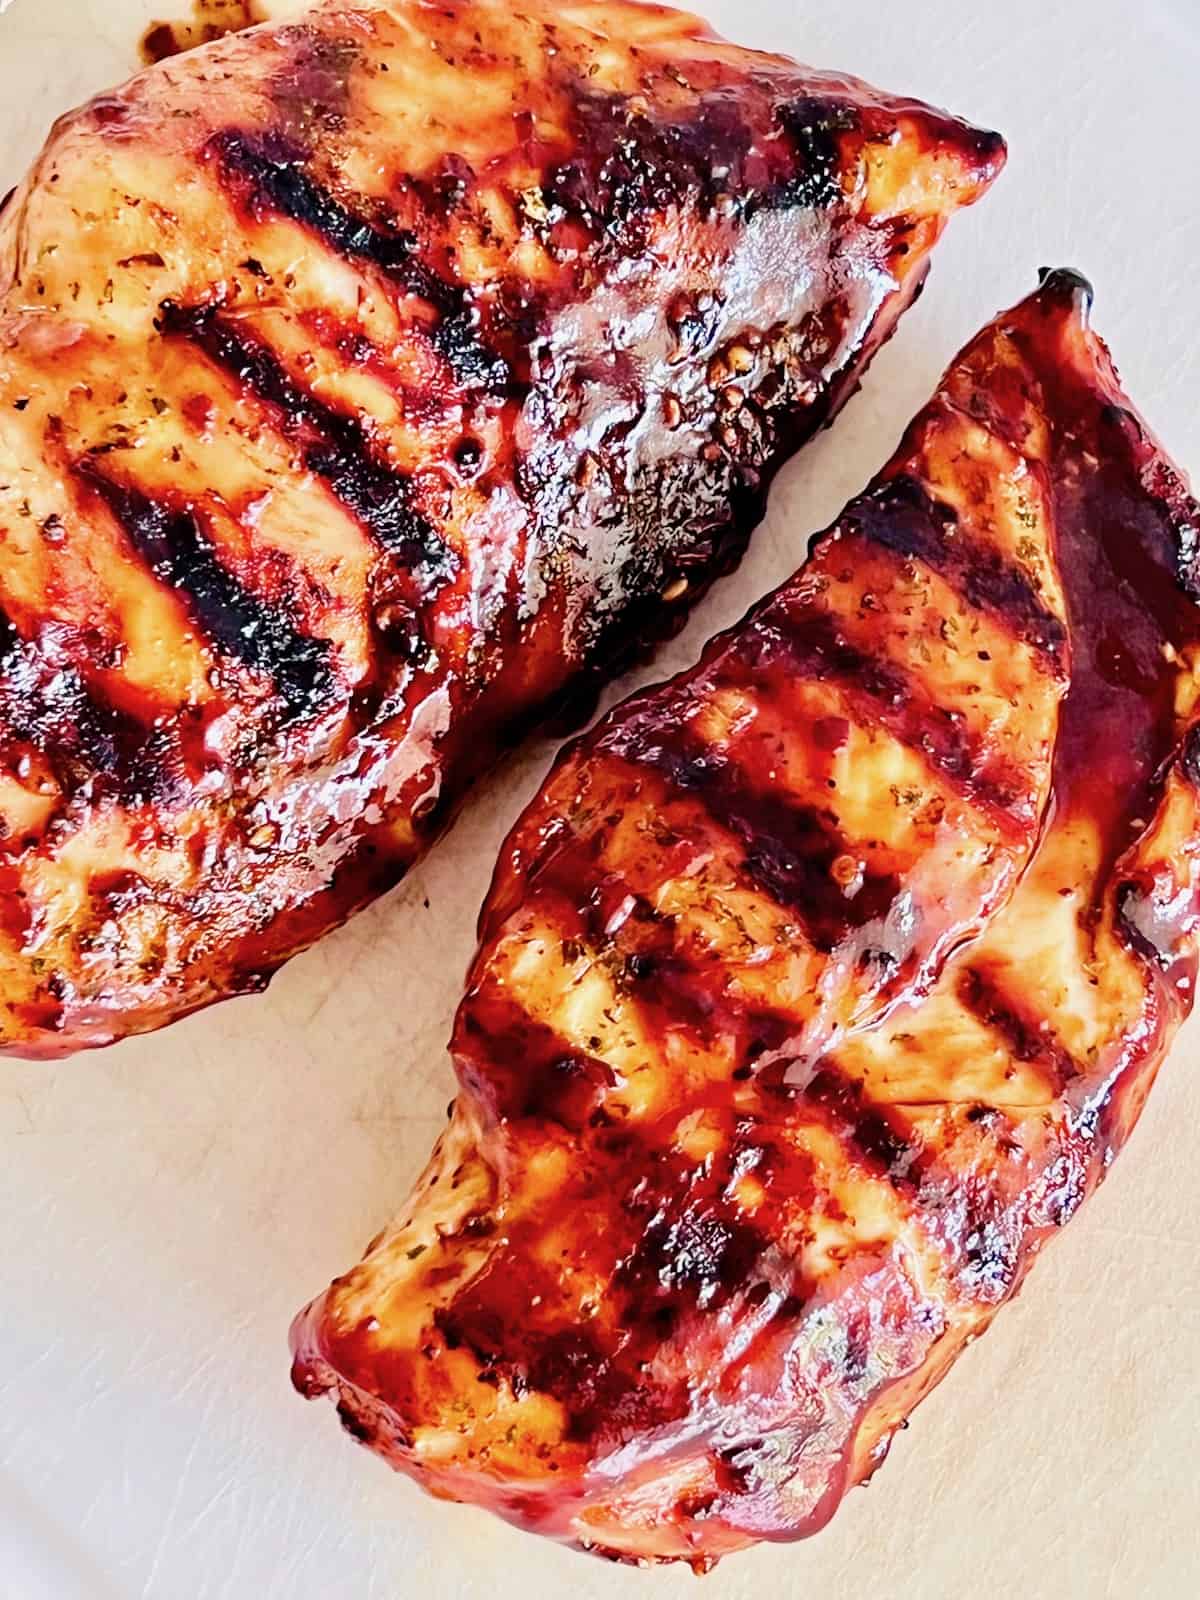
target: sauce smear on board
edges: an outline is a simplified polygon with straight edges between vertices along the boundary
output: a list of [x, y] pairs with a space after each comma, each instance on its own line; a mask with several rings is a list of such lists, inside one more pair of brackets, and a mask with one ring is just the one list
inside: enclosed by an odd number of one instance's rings
[[149, 64], [157, 63], [197, 46], [245, 29], [265, 20], [257, 0], [194, 0], [192, 21], [153, 23], [144, 35], [141, 45], [142, 58]]

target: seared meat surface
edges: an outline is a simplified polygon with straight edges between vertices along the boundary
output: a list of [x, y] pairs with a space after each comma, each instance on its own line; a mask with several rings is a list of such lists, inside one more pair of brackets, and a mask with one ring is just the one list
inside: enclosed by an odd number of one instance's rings
[[812, 1534], [883, 1458], [893, 1432], [1015, 1290], [1042, 1244], [1070, 1219], [1131, 1131], [1163, 1053], [1192, 1002], [1200, 903], [1198, 506], [1121, 391], [1078, 276], [1058, 272], [965, 350], [881, 477], [819, 544], [808, 566], [680, 679], [629, 702], [566, 753], [507, 845], [482, 917], [480, 949], [452, 1041], [462, 1094], [409, 1212], [294, 1325], [295, 1380], [305, 1394], [332, 1393], [350, 1431], [438, 1495], [477, 1502], [527, 1527], [623, 1558], [708, 1563], [750, 1542]]
[[0, 222], [0, 1050], [52, 1054], [157, 1026], [208, 1001], [257, 987], [281, 962], [400, 878], [498, 753], [539, 717], [672, 627], [743, 546], [776, 462], [830, 416], [922, 282], [929, 252], [953, 210], [980, 195], [1003, 161], [1002, 143], [928, 108], [714, 40], [694, 18], [621, 0], [353, 4], [332, 0], [291, 23], [256, 29], [165, 62], [63, 121]]

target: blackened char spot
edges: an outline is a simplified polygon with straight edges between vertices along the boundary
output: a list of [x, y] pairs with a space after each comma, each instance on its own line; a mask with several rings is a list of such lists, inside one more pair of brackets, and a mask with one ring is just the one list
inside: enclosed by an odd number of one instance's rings
[[851, 1137], [855, 1149], [867, 1166], [888, 1179], [901, 1192], [911, 1192], [918, 1185], [923, 1165], [919, 1152], [902, 1131], [893, 1125], [886, 1107], [873, 1104], [866, 1096], [860, 1083], [848, 1078], [829, 1060], [821, 1064], [804, 1092], [806, 1101], [825, 1110]]
[[79, 476], [100, 495], [157, 578], [180, 592], [194, 620], [220, 650], [270, 678], [290, 720], [317, 714], [328, 706], [334, 689], [327, 642], [298, 634], [287, 614], [249, 593], [221, 563], [193, 511], [153, 500], [138, 490], [104, 477], [92, 462], [78, 467]]
[[1019, 638], [1038, 651], [1052, 669], [1061, 673], [1067, 632], [1063, 621], [1046, 607], [1023, 573], [1003, 561], [998, 553], [976, 543], [957, 528], [953, 510], [933, 500], [915, 480], [902, 475], [889, 481], [855, 502], [845, 515], [845, 523], [873, 542], [904, 557], [919, 560], [938, 573], [975, 607], [991, 612]]
[[1193, 787], [1200, 788], [1200, 726], [1191, 730], [1186, 739], [1181, 759], [1181, 766], [1184, 776]]
[[857, 129], [860, 119], [855, 106], [805, 95], [781, 108], [778, 117], [794, 145], [796, 157], [796, 173], [771, 191], [767, 201], [774, 210], [794, 207], [831, 208], [844, 198], [841, 175], [844, 166], [839, 136]]
[[509, 385], [509, 369], [503, 358], [486, 347], [479, 337], [476, 314], [462, 288], [438, 277], [416, 256], [416, 241], [410, 233], [389, 232], [350, 210], [316, 181], [306, 169], [300, 147], [273, 134], [253, 135], [233, 129], [216, 135], [212, 144], [226, 178], [242, 189], [253, 211], [272, 211], [310, 229], [341, 255], [368, 263], [434, 308], [440, 319], [430, 333], [431, 341], [464, 386], [503, 396]]
[[[720, 189], [744, 202], [748, 186], [742, 173], [753, 136], [742, 108], [732, 99], [716, 100], [699, 105], [692, 116], [669, 122], [633, 114], [629, 100], [581, 88], [575, 100], [574, 156], [550, 172], [545, 186], [547, 200], [596, 229], [618, 230], [635, 220], [686, 205], [710, 205]], [[718, 183], [713, 174], [717, 166], [726, 174]]]
[[771, 1229], [746, 1216], [728, 1192], [736, 1171], [736, 1146], [730, 1145], [700, 1170], [686, 1155], [662, 1155], [649, 1176], [641, 1178], [626, 1194], [622, 1207], [634, 1229], [635, 1244], [619, 1264], [613, 1282], [634, 1308], [632, 1324], [645, 1331], [656, 1328], [663, 1337], [693, 1310], [713, 1312], [744, 1292], [755, 1276], [754, 1268], [773, 1240]]
[[748, 878], [779, 905], [797, 915], [814, 947], [827, 951], [834, 949], [853, 931], [872, 921], [886, 919], [902, 888], [895, 875], [868, 873], [858, 892], [849, 898], [831, 871], [835, 859], [847, 853], [847, 841], [831, 817], [809, 806], [796, 806], [767, 793], [758, 791], [725, 755], [690, 738], [676, 727], [663, 727], [656, 718], [638, 717], [605, 736], [604, 745], [627, 762], [658, 772], [678, 792], [694, 796], [713, 820], [737, 838], [744, 848], [743, 865]]
[[688, 1206], [684, 1213], [651, 1225], [643, 1239], [636, 1261], [641, 1272], [652, 1272], [663, 1291], [694, 1298], [701, 1310], [742, 1289], [767, 1243], [754, 1227], [725, 1211], [723, 1207]]
[[1094, 302], [1095, 291], [1091, 281], [1078, 269], [1041, 267], [1039, 271], [1039, 288], [1043, 298], [1057, 295], [1071, 301], [1078, 300], [1090, 311]]
[[360, 520], [376, 540], [425, 586], [449, 579], [456, 569], [456, 559], [434, 529], [411, 505], [410, 479], [373, 459], [366, 432], [360, 420], [335, 411], [293, 382], [272, 351], [209, 307], [186, 309], [167, 302], [162, 308], [158, 324], [163, 334], [185, 336], [277, 413], [285, 431], [300, 433], [306, 468], [326, 480], [338, 499]]
[[0, 672], [11, 661], [21, 645], [21, 635], [6, 612], [0, 609]]
[[344, 1430], [357, 1441], [369, 1445], [374, 1437], [374, 1430], [361, 1414], [343, 1401], [337, 1407], [337, 1415]]
[[686, 112], [669, 120], [637, 106], [637, 102], [579, 87], [575, 96], [574, 143], [577, 154], [547, 175], [547, 199], [593, 227], [616, 230], [646, 217], [682, 206], [731, 208], [748, 220], [758, 210], [827, 209], [843, 198], [841, 135], [859, 127], [858, 110], [843, 100], [806, 96], [781, 106], [764, 80], [746, 85], [742, 96], [704, 95]]
[[53, 628], [45, 628], [43, 638], [25, 641], [8, 615], [0, 611], [0, 726], [8, 740], [27, 743], [45, 756], [64, 794], [74, 794], [84, 787], [112, 794], [127, 806], [167, 801], [175, 792], [177, 781], [182, 779], [175, 733], [165, 728], [146, 728], [142, 723], [103, 700], [87, 686], [76, 668], [66, 663], [53, 638]]
[[[986, 1191], [968, 1192], [968, 1204], [965, 1216], [957, 1229], [961, 1266], [961, 1282], [971, 1298], [982, 1302], [1000, 1303], [1011, 1293], [1028, 1250], [1021, 1231], [1013, 1227], [1012, 1220]], [[1047, 1205], [1047, 1215], [1057, 1213], [1056, 1226], [1063, 1226], [1078, 1199], [1056, 1195]]]

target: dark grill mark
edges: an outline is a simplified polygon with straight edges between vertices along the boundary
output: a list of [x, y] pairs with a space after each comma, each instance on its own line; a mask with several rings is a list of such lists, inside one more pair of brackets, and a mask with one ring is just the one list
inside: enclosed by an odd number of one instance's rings
[[[614, 900], [632, 897], [635, 907], [614, 937], [604, 930], [611, 910], [594, 896], [576, 912], [580, 884], [590, 881], [596, 869], [587, 842], [558, 849], [536, 871], [538, 897], [547, 897], [549, 921], [566, 927], [566, 916], [574, 913], [581, 950], [592, 951], [603, 963], [618, 994], [633, 997], [652, 1036], [684, 1027], [704, 1046], [723, 1034], [737, 1039], [736, 1054], [747, 1065], [733, 1071], [734, 1078], [744, 1082], [763, 1053], [783, 1051], [794, 1036], [795, 1018], [785, 1010], [766, 1010], [727, 995], [721, 965], [699, 958], [694, 950], [680, 951], [676, 941], [676, 918], [656, 910], [645, 898], [634, 893], [617, 874], [605, 880]], [[494, 1076], [499, 1061], [522, 1061], [530, 1050], [529, 1042], [511, 1038], [489, 1057], [488, 1072]], [[560, 1041], [558, 1055], [570, 1048]]]
[[[846, 700], [850, 714], [859, 726], [881, 728], [899, 743], [923, 757], [932, 769], [978, 806], [1007, 812], [1028, 810], [1027, 780], [980, 746], [972, 736], [962, 713], [939, 706], [901, 670], [860, 650], [841, 636], [833, 617], [807, 609], [794, 627], [775, 627], [749, 632], [732, 658], [745, 667], [743, 687], [753, 687], [765, 669], [782, 664], [790, 678], [835, 684]], [[771, 621], [781, 620], [777, 611]]]
[[934, 501], [915, 480], [903, 476], [889, 481], [855, 503], [846, 514], [844, 523], [878, 545], [907, 558], [919, 560], [941, 576], [975, 607], [994, 614], [1012, 633], [1038, 651], [1056, 674], [1064, 672], [1067, 634], [1064, 622], [1046, 607], [1021, 572], [1004, 564], [999, 555], [968, 540], [960, 531], [949, 539], [946, 532], [957, 522], [952, 511]]
[[584, 1127], [606, 1092], [616, 1086], [615, 1073], [601, 1060], [580, 1051], [549, 1026], [532, 1018], [507, 991], [487, 989], [476, 994], [460, 1016], [452, 1049], [462, 1087], [487, 1106], [494, 1117], [512, 1120], [538, 1115], [576, 1133]]
[[[568, 1411], [568, 1440], [621, 1439], [653, 1429], [687, 1414], [688, 1398], [686, 1382], [680, 1377], [664, 1377], [648, 1384], [634, 1354], [623, 1350], [615, 1360], [584, 1330], [569, 1328], [529, 1339], [528, 1387], [559, 1399]], [[654, 1341], [645, 1337], [638, 1328], [635, 1334], [635, 1348], [654, 1348]]]
[[[702, 1310], [714, 1308], [738, 1292], [749, 1280], [755, 1263], [771, 1242], [757, 1227], [737, 1217], [720, 1195], [706, 1195], [677, 1212], [667, 1200], [649, 1220], [633, 1255], [619, 1268], [614, 1281], [621, 1288], [637, 1291], [651, 1303], [663, 1296], [681, 1306], [695, 1305]], [[686, 1181], [679, 1186], [686, 1193]]]
[[163, 306], [158, 325], [164, 334], [186, 337], [278, 414], [285, 433], [301, 435], [304, 466], [325, 480], [336, 496], [382, 546], [405, 567], [422, 587], [449, 580], [457, 569], [456, 559], [431, 525], [411, 505], [410, 480], [372, 458], [366, 431], [359, 420], [332, 410], [291, 380], [274, 353], [209, 307], [188, 309], [169, 304]]
[[1042, 1031], [1041, 1018], [1034, 1014], [1023, 1014], [1020, 1002], [996, 984], [984, 970], [966, 966], [958, 980], [957, 993], [960, 1002], [999, 1036], [1008, 1048], [1015, 1061], [1037, 1067], [1047, 1074], [1054, 1094], [1060, 1095], [1065, 1087], [1085, 1070], [1055, 1039], [1052, 1033]]
[[823, 1109], [852, 1141], [853, 1147], [867, 1169], [887, 1178], [897, 1190], [912, 1195], [919, 1189], [924, 1168], [918, 1149], [891, 1119], [887, 1110], [867, 1099], [860, 1083], [846, 1077], [830, 1060], [821, 1063], [803, 1095], [805, 1103]]
[[221, 651], [270, 678], [290, 720], [316, 714], [328, 705], [334, 689], [327, 642], [299, 634], [286, 613], [255, 597], [221, 563], [193, 511], [150, 499], [140, 491], [104, 477], [91, 461], [77, 468], [80, 477], [100, 495], [157, 578], [183, 595], [195, 622]]
[[97, 799], [101, 791], [113, 793], [128, 806], [168, 801], [183, 782], [176, 732], [163, 728], [146, 728], [137, 719], [96, 698], [68, 657], [73, 640], [57, 638], [51, 625], [38, 640], [25, 641], [7, 614], [0, 612], [0, 723], [8, 739], [29, 744], [46, 758], [64, 795], [74, 795], [86, 786]]
[[740, 841], [744, 848], [743, 868], [750, 880], [779, 905], [799, 916], [814, 947], [829, 953], [864, 924], [885, 919], [903, 887], [896, 876], [867, 874], [861, 888], [849, 899], [831, 872], [833, 864], [849, 847], [834, 818], [809, 807], [797, 806], [754, 789], [727, 756], [673, 730], [665, 732], [657, 715], [634, 719], [609, 733], [601, 745], [627, 762], [660, 773], [676, 792], [695, 797], [714, 821]]
[[226, 130], [214, 138], [213, 146], [226, 178], [238, 184], [254, 211], [272, 211], [313, 231], [340, 255], [370, 264], [438, 312], [439, 320], [430, 333], [431, 342], [463, 385], [500, 397], [507, 392], [510, 376], [507, 363], [480, 340], [476, 314], [464, 289], [439, 278], [415, 255], [416, 241], [410, 233], [389, 233], [345, 207], [308, 173], [300, 148], [273, 135], [254, 137], [236, 130]]

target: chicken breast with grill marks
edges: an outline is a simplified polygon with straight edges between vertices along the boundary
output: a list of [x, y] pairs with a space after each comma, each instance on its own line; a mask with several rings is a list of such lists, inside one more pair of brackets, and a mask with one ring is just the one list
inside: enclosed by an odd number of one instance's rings
[[921, 284], [930, 251], [951, 214], [984, 191], [1003, 161], [1002, 142], [924, 106], [714, 40], [693, 17], [624, 0], [330, 3], [162, 63], [59, 123], [35, 169], [0, 212], [0, 1050], [49, 1055], [155, 1027], [214, 999], [257, 987], [282, 961], [402, 877], [497, 754], [539, 718], [672, 627], [743, 546], [776, 463], [832, 414]]
[[1078, 275], [1060, 271], [968, 346], [877, 481], [817, 546], [809, 564], [681, 678], [629, 701], [566, 752], [502, 853], [452, 1046], [461, 1089], [450, 1126], [405, 1215], [294, 1324], [295, 1380], [305, 1395], [332, 1394], [350, 1431], [440, 1496], [476, 1502], [534, 1530], [626, 1559], [710, 1562], [749, 1543], [813, 1534], [882, 1460], [893, 1432], [1018, 1287], [1041, 1246], [1071, 1218], [1130, 1134], [1162, 1057], [1193, 1002], [1200, 893], [1200, 507], [1129, 401], [1089, 320], [1090, 292]]

